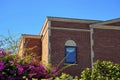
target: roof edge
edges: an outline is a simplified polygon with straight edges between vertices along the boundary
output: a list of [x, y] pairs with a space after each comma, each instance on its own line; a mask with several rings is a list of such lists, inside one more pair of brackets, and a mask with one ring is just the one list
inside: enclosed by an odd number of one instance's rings
[[59, 17], [47, 16], [47, 19], [51, 21], [61, 21], [68, 22], [72, 22], [85, 23], [90, 23], [103, 22], [100, 20], [96, 20], [84, 19], [72, 18]]
[[104, 25], [116, 22], [120, 21], [120, 18], [116, 18], [114, 19], [106, 20], [106, 21], [93, 24], [90, 24], [95, 26], [98, 25]]
[[39, 35], [37, 35], [25, 34], [20, 35], [24, 38], [41, 38], [41, 36]]

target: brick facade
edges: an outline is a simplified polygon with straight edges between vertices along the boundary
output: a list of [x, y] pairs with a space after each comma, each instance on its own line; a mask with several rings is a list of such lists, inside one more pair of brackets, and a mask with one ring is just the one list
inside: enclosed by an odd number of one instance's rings
[[[42, 52], [42, 44], [39, 38], [38, 39], [34, 38], [35, 39], [30, 38], [26, 38], [25, 41], [27, 43], [23, 44], [25, 45], [24, 48], [28, 49], [28, 53], [33, 53], [40, 56]], [[39, 46], [41, 47], [38, 47]]]
[[39, 60], [43, 57], [41, 56], [42, 54], [41, 55], [42, 51], [42, 43], [40, 37], [41, 36], [35, 35], [29, 35], [23, 34], [21, 39], [21, 43], [19, 48], [18, 53], [20, 56], [21, 57], [25, 55], [32, 54], [36, 54], [34, 55], [39, 56]]
[[[60, 69], [68, 65], [70, 65], [65, 63], [65, 44], [67, 40], [73, 40], [76, 44], [77, 52], [76, 56], [77, 55], [76, 59], [77, 59], [76, 63], [72, 66], [67, 68], [68, 69], [63, 70], [63, 72], [68, 73], [74, 76], [77, 75], [79, 76], [81, 71], [86, 68], [89, 67], [91, 67], [93, 63], [93, 61], [100, 60], [106, 60], [115, 62], [120, 64], [120, 19], [109, 20], [107, 21], [89, 20], [77, 19], [67, 18], [51, 17], [47, 17], [47, 18], [44, 24], [41, 32], [39, 38], [38, 37], [31, 36], [33, 35], [28, 35], [29, 37], [24, 37], [26, 35], [23, 35], [23, 36], [24, 38], [21, 39], [21, 43], [19, 48], [22, 49], [26, 46], [25, 45], [24, 43], [27, 43], [29, 40], [29, 44], [27, 44], [27, 47], [37, 46], [38, 47], [34, 50], [33, 50], [34, 52], [39, 54], [42, 58], [40, 59], [44, 62], [43, 63], [49, 64], [49, 63], [53, 65], [58, 67], [58, 69]], [[22, 54], [22, 50], [19, 50], [19, 54]], [[32, 37], [30, 38], [29, 38], [30, 36]]]
[[[51, 35], [50, 39], [51, 45], [51, 63], [54, 65], [58, 65], [65, 57], [65, 42], [68, 40], [74, 40], [76, 42], [77, 46], [77, 64], [74, 66], [73, 67], [75, 72], [80, 73], [80, 71], [81, 71], [87, 67], [85, 66], [90, 67], [90, 37], [89, 32], [83, 32], [75, 31], [77, 32], [72, 31], [60, 30], [51, 30]], [[61, 67], [66, 66], [64, 61], [60, 64], [60, 68], [63, 68]], [[70, 73], [71, 70], [66, 69], [68, 70], [65, 72]], [[71, 74], [74, 75], [74, 74], [75, 73]]]
[[120, 30], [112, 30], [106, 29], [108, 30], [102, 29], [94, 29], [93, 39], [94, 41], [94, 50], [95, 56], [94, 60], [98, 60], [96, 59], [103, 60], [112, 61], [116, 63], [120, 63]]
[[83, 29], [89, 29], [89, 24], [91, 23], [85, 23], [87, 24], [81, 23], [74, 23], [76, 22], [72, 23], [74, 22], [69, 22], [57, 21], [51, 21], [51, 26], [56, 27], [66, 28], [70, 28]]

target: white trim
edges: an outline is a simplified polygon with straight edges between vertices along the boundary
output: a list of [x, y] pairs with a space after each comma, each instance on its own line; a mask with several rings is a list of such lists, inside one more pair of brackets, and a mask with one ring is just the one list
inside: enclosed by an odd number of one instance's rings
[[65, 46], [77, 46], [75, 42], [76, 41], [71, 40], [67, 40], [65, 43]]
[[46, 19], [40, 32], [40, 35], [42, 35], [44, 31], [47, 26], [46, 26], [48, 22], [48, 21], [47, 17]]
[[94, 55], [93, 44], [94, 46], [93, 35], [93, 28], [90, 28], [90, 43], [91, 55], [91, 68], [93, 68], [93, 63]]
[[120, 22], [120, 18], [116, 18], [118, 19], [113, 19], [107, 20], [99, 23], [93, 24], [96, 25], [102, 25], [109, 24], [113, 23]]
[[72, 22], [77, 23], [91, 23], [102, 22], [99, 20], [94, 20], [82, 19], [71, 18], [67, 18], [57, 17], [52, 17], [48, 16], [48, 18], [47, 16], [48, 20], [53, 21], [58, 21], [62, 22], [60, 21], [65, 22], [71, 22], [74, 23]]
[[116, 30], [120, 30], [120, 26], [113, 26], [101, 25], [91, 25], [92, 28], [105, 29], [111, 29]]
[[50, 61], [51, 63], [51, 53], [50, 55], [51, 51], [51, 45], [50, 41], [51, 31], [51, 21], [48, 21], [48, 65]]
[[54, 29], [63, 30], [76, 31], [81, 31], [90, 32], [90, 30], [88, 29], [81, 29], [71, 28], [67, 28], [55, 27], [51, 27], [51, 29]]

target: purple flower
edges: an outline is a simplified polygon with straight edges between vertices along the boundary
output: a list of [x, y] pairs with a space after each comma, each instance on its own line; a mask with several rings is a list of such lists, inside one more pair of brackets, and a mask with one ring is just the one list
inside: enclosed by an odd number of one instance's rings
[[41, 64], [38, 66], [42, 69], [44, 69], [44, 66]]
[[10, 70], [10, 74], [14, 74], [14, 71]]
[[20, 66], [16, 61], [15, 65], [18, 67]]
[[0, 61], [0, 70], [3, 70], [5, 67], [4, 62]]
[[27, 56], [25, 52], [23, 55], [23, 57], [26, 57]]
[[15, 63], [16, 67], [17, 65], [18, 71], [19, 76], [24, 70], [24, 68], [20, 65], [17, 63]]
[[24, 70], [22, 66], [19, 66], [18, 69], [18, 74], [21, 74], [23, 71]]
[[26, 79], [18, 78], [9, 78], [6, 80], [24, 80]]
[[48, 73], [45, 77], [46, 79], [51, 77], [50, 73], [49, 75]]
[[52, 70], [54, 76], [57, 76], [58, 75], [57, 68], [58, 67], [53, 67]]
[[5, 49], [0, 49], [0, 55], [1, 55], [5, 56], [6, 54], [7, 53], [3, 50]]
[[55, 67], [53, 67], [53, 72], [56, 73], [57, 72], [57, 68]]

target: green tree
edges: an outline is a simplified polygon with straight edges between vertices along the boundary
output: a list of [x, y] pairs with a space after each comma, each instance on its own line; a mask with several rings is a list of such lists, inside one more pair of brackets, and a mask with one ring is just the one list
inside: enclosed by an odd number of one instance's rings
[[20, 41], [18, 40], [20, 40], [18, 36], [19, 35], [15, 35], [11, 34], [8, 30], [8, 36], [0, 35], [0, 49], [3, 49], [9, 52], [14, 53], [18, 50], [18, 45]]
[[92, 69], [90, 68], [88, 68], [83, 71], [82, 71], [81, 75], [81, 79], [79, 80], [120, 80], [120, 65], [118, 64], [112, 63], [114, 62], [106, 61], [96, 61], [94, 64]]

